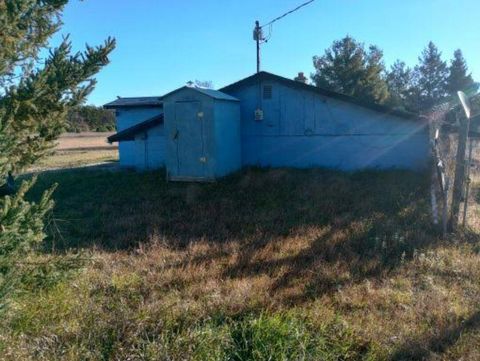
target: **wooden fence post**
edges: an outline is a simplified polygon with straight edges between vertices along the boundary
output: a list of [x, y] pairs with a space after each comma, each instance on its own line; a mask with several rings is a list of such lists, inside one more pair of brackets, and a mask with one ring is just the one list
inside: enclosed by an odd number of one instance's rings
[[455, 172], [452, 197], [451, 215], [449, 224], [452, 231], [458, 224], [458, 217], [460, 206], [462, 200], [465, 178], [466, 169], [465, 158], [470, 122], [468, 118], [463, 118], [460, 122], [460, 127], [458, 135], [458, 144], [456, 157]]
[[467, 164], [466, 176], [465, 183], [466, 183], [464, 200], [463, 217], [462, 226], [464, 227], [466, 226], [467, 218], [467, 212], [469, 196], [470, 182], [471, 184], [470, 174], [472, 163], [473, 141], [470, 137], [469, 146], [469, 152]]
[[449, 180], [447, 177], [445, 184], [445, 189], [443, 193], [443, 199], [442, 197], [443, 203], [442, 224], [442, 233], [444, 238], [446, 237], [448, 229], [447, 224], [448, 226], [448, 198], [449, 184]]
[[[442, 234], [445, 239], [447, 234], [448, 214], [448, 199], [449, 185], [450, 183], [448, 175], [447, 175], [444, 162], [442, 160], [439, 141], [440, 141], [440, 130], [436, 128], [433, 144], [433, 152], [435, 160], [435, 164], [436, 172], [438, 179], [438, 183], [440, 188], [442, 204]], [[434, 195], [435, 193], [433, 182], [432, 185], [432, 200], [434, 217], [439, 215], [436, 212], [436, 204]]]

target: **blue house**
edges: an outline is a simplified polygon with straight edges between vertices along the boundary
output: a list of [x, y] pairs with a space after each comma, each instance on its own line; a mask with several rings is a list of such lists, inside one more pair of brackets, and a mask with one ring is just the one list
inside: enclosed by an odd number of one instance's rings
[[416, 115], [371, 103], [266, 72], [261, 72], [217, 90], [188, 87], [180, 88], [161, 97], [120, 98], [104, 106], [116, 110], [118, 132], [109, 138], [109, 142], [119, 142], [120, 165], [141, 169], [150, 169], [166, 167], [168, 178], [174, 180], [212, 180], [230, 173], [244, 166], [293, 167], [301, 168], [324, 167], [351, 170], [370, 168], [395, 168], [419, 170], [427, 166], [430, 157], [428, 123]]

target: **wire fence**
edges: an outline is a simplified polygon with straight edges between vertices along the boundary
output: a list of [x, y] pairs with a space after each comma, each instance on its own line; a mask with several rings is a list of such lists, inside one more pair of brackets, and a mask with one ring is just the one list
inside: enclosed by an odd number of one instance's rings
[[[477, 189], [480, 182], [480, 151], [478, 147], [478, 139], [469, 132], [469, 122], [445, 106], [429, 115], [431, 143], [434, 162], [432, 174], [432, 206], [434, 223], [438, 224], [444, 235], [461, 225], [479, 229], [480, 223], [476, 220], [480, 210], [477, 200]], [[469, 159], [470, 151], [472, 154], [470, 162]]]

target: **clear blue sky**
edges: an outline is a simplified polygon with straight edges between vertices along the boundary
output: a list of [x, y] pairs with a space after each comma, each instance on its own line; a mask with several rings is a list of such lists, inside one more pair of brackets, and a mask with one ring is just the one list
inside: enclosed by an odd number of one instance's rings
[[[100, 106], [118, 96], [161, 95], [192, 80], [211, 80], [216, 88], [233, 82], [255, 72], [255, 43], [251, 37], [255, 19], [262, 24], [300, 4], [303, 0], [105, 0], [71, 0], [63, 14], [64, 27], [51, 43], [57, 44], [61, 34], [70, 33], [75, 50], [81, 50], [86, 42], [91, 45], [100, 44], [108, 35], [117, 38], [117, 47], [111, 57], [111, 63], [97, 76], [98, 84], [88, 102]], [[450, 59], [454, 50], [461, 47], [476, 80], [480, 81], [480, 0], [316, 0], [315, 2], [274, 24], [272, 38], [262, 48], [262, 69], [291, 78], [299, 71], [309, 74], [313, 71], [312, 56], [322, 54], [332, 42], [348, 34], [367, 44], [375, 44], [383, 48], [387, 65], [399, 58], [414, 66], [421, 51], [430, 40], [434, 41], [443, 53], [444, 59]]]

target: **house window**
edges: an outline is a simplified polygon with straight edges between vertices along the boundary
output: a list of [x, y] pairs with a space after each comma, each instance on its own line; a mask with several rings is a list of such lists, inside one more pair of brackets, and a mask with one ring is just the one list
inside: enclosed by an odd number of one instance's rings
[[265, 85], [263, 88], [263, 99], [266, 100], [272, 99], [272, 86], [270, 85]]

